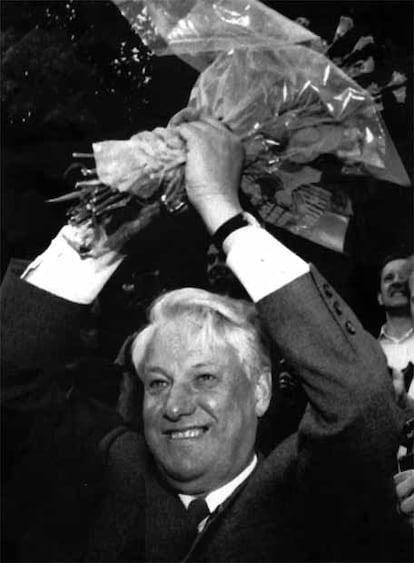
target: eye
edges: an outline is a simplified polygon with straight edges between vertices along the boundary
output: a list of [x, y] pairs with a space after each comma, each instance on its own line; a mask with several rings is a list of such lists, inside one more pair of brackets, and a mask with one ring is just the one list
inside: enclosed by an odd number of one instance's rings
[[159, 378], [157, 379], [153, 379], [149, 381], [147, 385], [150, 390], [151, 391], [155, 392], [160, 391], [167, 387], [168, 386], [168, 382], [163, 379]]
[[218, 380], [217, 376], [211, 373], [202, 373], [197, 375], [197, 381], [201, 383], [205, 383], [209, 384], [214, 383]]

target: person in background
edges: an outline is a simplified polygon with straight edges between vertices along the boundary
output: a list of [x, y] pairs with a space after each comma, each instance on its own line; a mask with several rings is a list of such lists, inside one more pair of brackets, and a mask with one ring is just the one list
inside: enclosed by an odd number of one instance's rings
[[393, 381], [398, 401], [405, 402], [406, 394], [412, 384], [414, 360], [414, 326], [410, 308], [410, 296], [408, 282], [408, 257], [404, 254], [395, 254], [387, 257], [383, 262], [380, 269], [380, 273], [378, 297], [378, 302], [385, 312], [385, 322], [380, 331], [379, 341], [387, 360], [388, 365], [392, 373]]
[[[400, 449], [399, 463], [401, 471], [394, 476], [395, 488], [397, 499], [398, 509], [403, 518], [407, 521], [414, 531], [414, 383], [412, 380], [407, 389], [400, 387], [400, 397], [404, 397], [403, 401], [408, 417], [411, 417], [405, 422], [404, 445]], [[410, 306], [411, 318], [414, 319], [414, 256], [410, 256], [406, 261], [404, 274], [408, 279], [408, 283], [410, 295]]]

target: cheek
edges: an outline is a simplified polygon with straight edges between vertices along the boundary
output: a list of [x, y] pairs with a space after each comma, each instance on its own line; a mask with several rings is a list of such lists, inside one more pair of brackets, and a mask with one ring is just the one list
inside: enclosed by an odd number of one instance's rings
[[160, 417], [160, 412], [162, 409], [162, 400], [159, 398], [150, 397], [144, 398], [143, 405], [143, 419], [145, 426], [149, 425], [154, 426]]
[[242, 425], [244, 420], [255, 415], [254, 397], [250, 386], [240, 385], [228, 389], [220, 395], [206, 396], [203, 397], [203, 407], [210, 415], [214, 417], [220, 426], [233, 427], [238, 427]]
[[255, 393], [250, 382], [246, 382], [246, 384], [237, 388], [232, 395], [232, 401], [233, 409], [239, 413], [242, 420], [242, 423], [248, 421], [249, 423], [253, 420], [257, 420], [256, 411], [256, 406]]
[[198, 396], [198, 402], [201, 407], [208, 412], [212, 414], [221, 412], [225, 408], [226, 402], [223, 396], [218, 395], [220, 394], [203, 393]]

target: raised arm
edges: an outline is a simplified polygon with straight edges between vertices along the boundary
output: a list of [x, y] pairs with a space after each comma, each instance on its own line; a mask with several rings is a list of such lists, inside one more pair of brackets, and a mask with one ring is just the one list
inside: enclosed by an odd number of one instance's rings
[[[2, 446], [3, 456], [2, 475], [3, 551], [6, 560], [22, 561], [35, 560], [49, 561], [80, 560], [83, 541], [98, 498], [100, 484], [103, 477], [102, 455], [98, 448], [102, 438], [121, 424], [119, 417], [107, 408], [77, 392], [66, 393], [59, 382], [66, 361], [77, 353], [81, 318], [90, 301], [113, 270], [113, 265], [81, 262], [60, 234], [40, 258], [35, 261], [22, 278], [9, 270], [2, 285]], [[60, 538], [69, 533], [70, 543]]]
[[[284, 357], [292, 363], [301, 379], [310, 403], [301, 425], [302, 440], [315, 439], [327, 441], [332, 436], [345, 435], [349, 432], [364, 439], [350, 440], [350, 446], [373, 455], [373, 451], [378, 451], [383, 459], [395, 453], [399, 427], [396, 422], [392, 386], [379, 345], [363, 328], [354, 314], [330, 285], [313, 266], [309, 265], [257, 225], [247, 225], [226, 232], [223, 247], [227, 255], [227, 263], [242, 283], [258, 307]], [[221, 124], [211, 118], [201, 115], [202, 121], [183, 123], [178, 126], [188, 144], [187, 187], [190, 200], [213, 235], [230, 219], [241, 213], [238, 190], [242, 160], [241, 142]]]
[[2, 313], [2, 358], [3, 370], [2, 385], [3, 389], [2, 402], [9, 404], [27, 400], [38, 393], [40, 388], [44, 391], [46, 375], [61, 368], [65, 360], [73, 353], [77, 346], [81, 318], [87, 306], [95, 299], [99, 292], [123, 259], [123, 255], [113, 252], [109, 253], [97, 259], [81, 259], [76, 251], [66, 242], [69, 226], [62, 229], [44, 252], [34, 260], [20, 277], [11, 271], [7, 273], [2, 285], [1, 299]]
[[[336, 535], [330, 538], [333, 544], [338, 537], [346, 554], [343, 530], [353, 521], [355, 533], [361, 523], [361, 543], [368, 517], [371, 538], [377, 536], [378, 552], [389, 541], [377, 531], [386, 529], [384, 522], [394, 525], [395, 503], [392, 476], [396, 469], [396, 454], [402, 421], [395, 403], [392, 386], [382, 352], [378, 344], [364, 329], [353, 312], [318, 271], [293, 253], [258, 225], [227, 222], [242, 212], [238, 197], [238, 186], [241, 163], [239, 140], [216, 121], [201, 116], [202, 122], [179, 124], [183, 137], [187, 140], [189, 157], [195, 156], [188, 173], [188, 195], [212, 235], [218, 231], [224, 233], [223, 249], [227, 255], [227, 263], [256, 303], [272, 337], [301, 380], [309, 402], [299, 428], [298, 449], [298, 480], [306, 490], [308, 506], [325, 510], [326, 542], [330, 531]], [[223, 156], [229, 154], [224, 182], [217, 181], [216, 173], [219, 165], [223, 171]], [[198, 175], [200, 152], [209, 163], [204, 162], [203, 177]]]

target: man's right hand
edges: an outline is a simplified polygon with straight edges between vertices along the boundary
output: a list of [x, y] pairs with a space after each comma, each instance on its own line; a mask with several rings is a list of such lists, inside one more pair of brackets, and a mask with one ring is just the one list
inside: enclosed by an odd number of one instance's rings
[[182, 137], [187, 142], [186, 183], [187, 194], [191, 203], [199, 213], [204, 221], [209, 232], [213, 233], [226, 221], [242, 211], [238, 196], [244, 153], [243, 146], [239, 138], [230, 131], [221, 123], [202, 110], [185, 109], [175, 116], [170, 123], [170, 127], [176, 127]]

